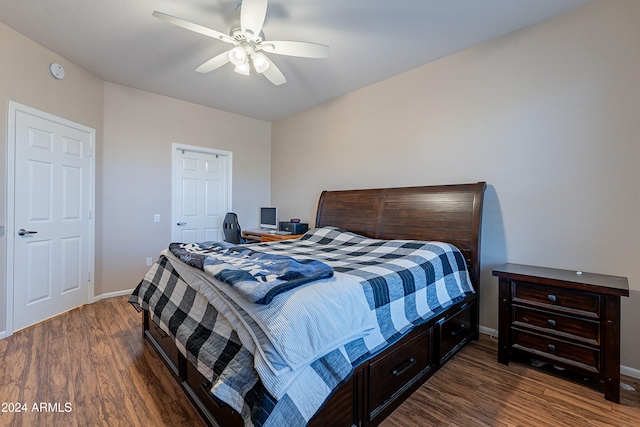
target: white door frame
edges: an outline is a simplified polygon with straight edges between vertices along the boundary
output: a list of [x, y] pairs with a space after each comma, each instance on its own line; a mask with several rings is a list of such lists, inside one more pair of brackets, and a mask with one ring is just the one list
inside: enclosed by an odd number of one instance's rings
[[227, 164], [226, 177], [227, 186], [226, 191], [226, 203], [229, 211], [232, 211], [232, 152], [228, 151], [198, 146], [189, 145], [177, 143], [172, 143], [172, 179], [171, 202], [171, 237], [172, 241], [176, 241], [177, 237], [174, 234], [174, 225], [178, 219], [175, 205], [176, 193], [176, 176], [174, 172], [176, 163], [179, 159], [178, 152], [187, 151], [208, 154], [214, 156], [226, 156], [228, 160]]
[[95, 232], [95, 153], [95, 129], [90, 128], [36, 109], [11, 101], [9, 101], [7, 128], [7, 174], [6, 225], [5, 229], [6, 237], [6, 271], [5, 282], [6, 286], [5, 295], [5, 337], [13, 334], [14, 260], [15, 226], [15, 170], [16, 132], [15, 126], [16, 114], [19, 111], [47, 120], [80, 130], [90, 134], [90, 155], [89, 210], [89, 235], [88, 247], [89, 253], [88, 302], [92, 303], [94, 299]]

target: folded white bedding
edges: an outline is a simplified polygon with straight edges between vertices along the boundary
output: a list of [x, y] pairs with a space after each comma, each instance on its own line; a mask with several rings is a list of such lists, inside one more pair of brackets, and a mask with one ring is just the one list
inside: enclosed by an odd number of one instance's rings
[[206, 297], [214, 307], [232, 323], [245, 347], [254, 354], [256, 368], [265, 386], [277, 400], [284, 394], [288, 387], [306, 366], [326, 353], [358, 338], [366, 336], [376, 325], [375, 313], [369, 306], [362, 287], [355, 278], [337, 272], [332, 278], [320, 280], [276, 296], [270, 304], [265, 305], [252, 303], [231, 287], [214, 279], [205, 273], [181, 262], [167, 249], [162, 254], [170, 259], [178, 273], [195, 289]]

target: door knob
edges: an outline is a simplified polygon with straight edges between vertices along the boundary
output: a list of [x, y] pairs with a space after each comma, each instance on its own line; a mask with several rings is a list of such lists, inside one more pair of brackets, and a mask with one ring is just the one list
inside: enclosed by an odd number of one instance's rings
[[183, 226], [188, 224], [185, 222], [178, 222], [177, 225], [179, 226]]
[[18, 229], [18, 235], [23, 236], [29, 234], [37, 234], [37, 231], [28, 231], [24, 229], [20, 229], [19, 231]]

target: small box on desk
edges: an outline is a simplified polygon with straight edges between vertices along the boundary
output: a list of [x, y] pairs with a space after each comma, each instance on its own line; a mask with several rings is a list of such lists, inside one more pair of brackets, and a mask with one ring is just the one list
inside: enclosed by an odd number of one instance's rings
[[279, 230], [282, 231], [289, 232], [292, 234], [302, 234], [308, 231], [308, 223], [292, 222], [279, 222]]

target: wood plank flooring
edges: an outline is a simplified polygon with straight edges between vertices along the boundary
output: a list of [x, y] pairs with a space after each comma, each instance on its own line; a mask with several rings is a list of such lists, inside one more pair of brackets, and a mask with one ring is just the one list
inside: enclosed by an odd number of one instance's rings
[[[142, 339], [141, 316], [126, 301], [128, 297], [117, 297], [84, 306], [16, 333], [0, 342], [0, 426], [201, 426], [205, 425], [187, 398], [149, 344]], [[383, 423], [382, 427], [434, 426], [640, 426], [640, 380], [624, 377], [622, 381], [636, 388], [636, 392], [622, 391], [621, 405], [605, 401], [597, 385], [583, 384], [581, 380], [569, 381], [519, 363], [512, 363], [507, 367], [497, 363], [497, 344], [484, 335], [480, 341], [469, 345], [437, 373]]]
[[[0, 412], [0, 426], [124, 426], [205, 426], [196, 411], [148, 342], [142, 340], [141, 316], [126, 301], [128, 297], [116, 297], [81, 307], [16, 333], [0, 342], [0, 402], [26, 404], [26, 412]], [[52, 406], [42, 411], [34, 410], [34, 403], [39, 410], [41, 404]], [[67, 401], [71, 407], [69, 412], [64, 412]]]
[[640, 380], [622, 376], [621, 381], [634, 387], [635, 391], [621, 390], [621, 405], [604, 400], [602, 384], [559, 371], [552, 367], [535, 369], [524, 363], [512, 362], [507, 366], [497, 363], [497, 342], [482, 334], [481, 339], [467, 346], [430, 379], [382, 423], [380, 427], [419, 426], [579, 426], [640, 426]]

